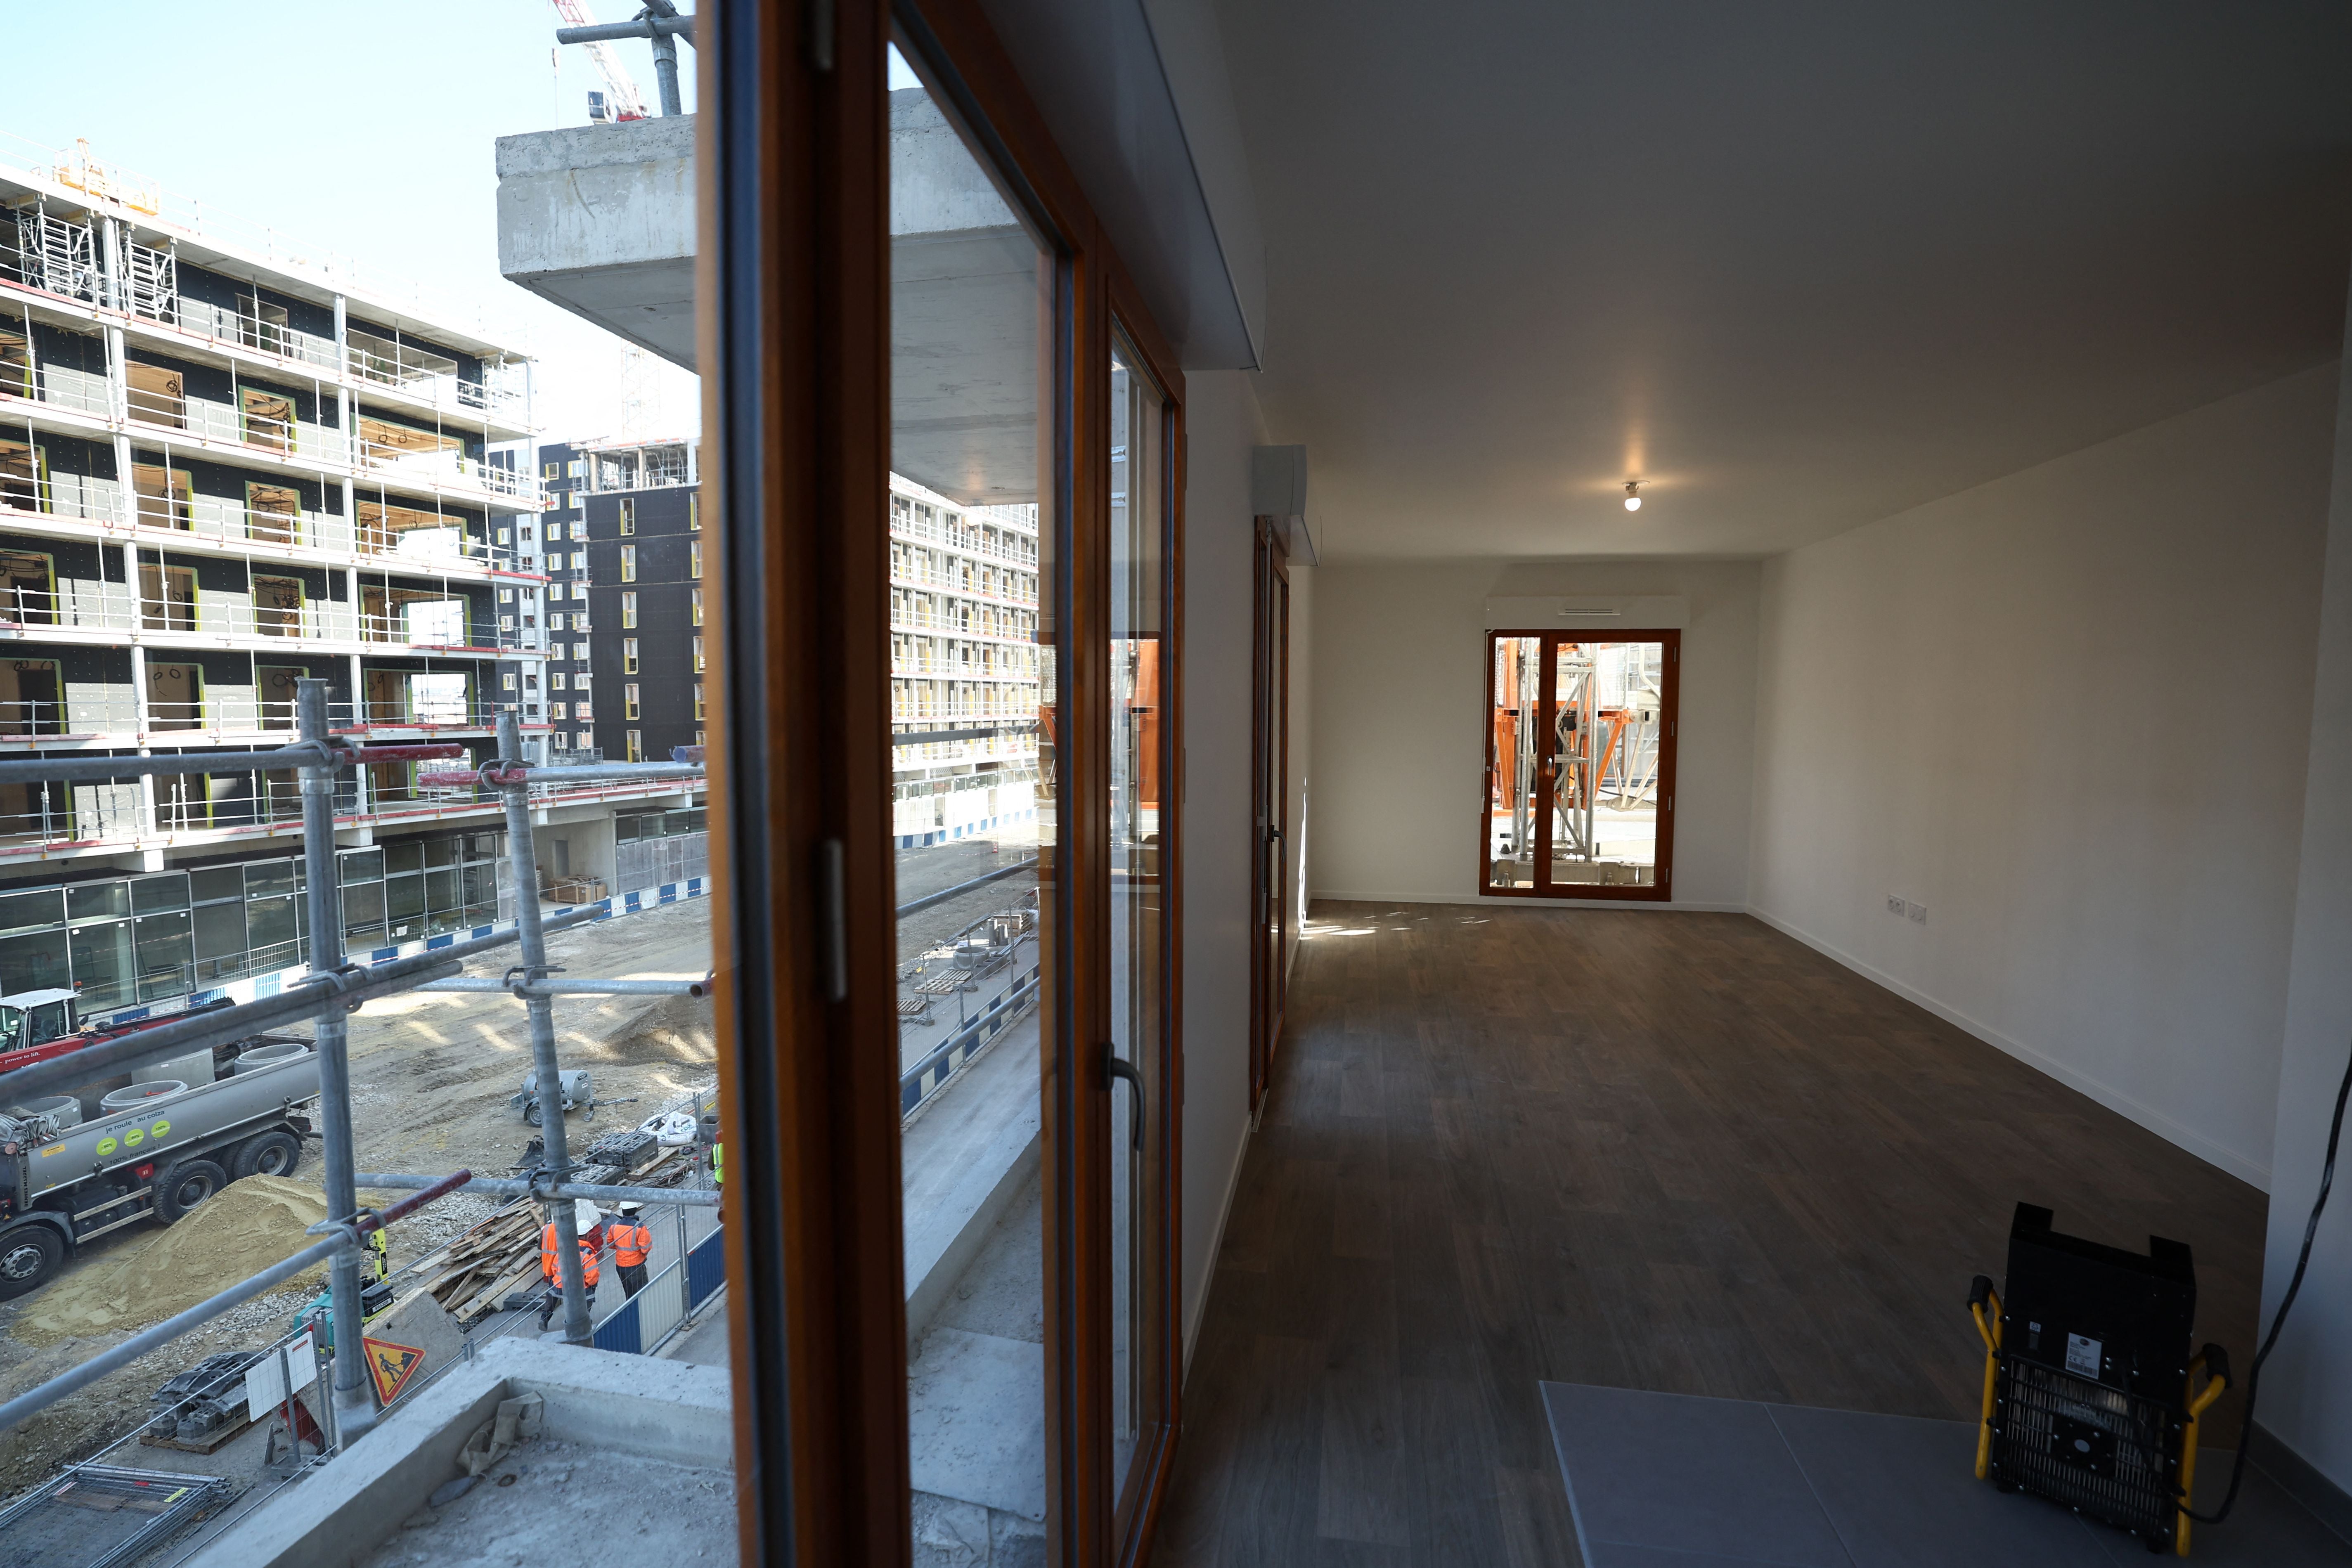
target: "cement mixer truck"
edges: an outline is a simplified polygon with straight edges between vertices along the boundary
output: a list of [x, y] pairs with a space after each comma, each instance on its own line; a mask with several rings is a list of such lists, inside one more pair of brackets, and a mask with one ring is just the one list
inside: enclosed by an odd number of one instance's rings
[[[24, 1295], [50, 1279], [81, 1241], [150, 1219], [171, 1224], [230, 1182], [255, 1174], [289, 1175], [297, 1168], [320, 1091], [317, 1060], [309, 1042], [294, 1037], [261, 1037], [110, 1075], [98, 1075], [67, 1091], [0, 1108], [0, 1300]], [[39, 1002], [16, 1013], [28, 1024]], [[0, 1010], [26, 999], [0, 996]]]

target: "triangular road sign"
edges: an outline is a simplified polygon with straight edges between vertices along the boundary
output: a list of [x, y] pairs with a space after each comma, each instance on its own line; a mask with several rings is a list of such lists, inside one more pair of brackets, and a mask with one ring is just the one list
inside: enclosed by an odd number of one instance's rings
[[388, 1405], [395, 1400], [405, 1383], [424, 1363], [425, 1353], [422, 1349], [377, 1339], [362, 1337], [363, 1357], [382, 1405]]

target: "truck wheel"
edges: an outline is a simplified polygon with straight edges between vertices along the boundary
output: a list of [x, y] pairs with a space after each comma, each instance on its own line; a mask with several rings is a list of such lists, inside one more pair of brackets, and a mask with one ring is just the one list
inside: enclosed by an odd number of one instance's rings
[[280, 1131], [262, 1133], [246, 1141], [237, 1148], [229, 1167], [231, 1180], [241, 1180], [256, 1175], [283, 1177], [291, 1175], [299, 1165], [301, 1151], [300, 1142], [290, 1133]]
[[0, 1234], [0, 1300], [13, 1299], [37, 1289], [54, 1276], [65, 1256], [65, 1241], [47, 1224], [28, 1224]]
[[156, 1215], [165, 1225], [173, 1224], [227, 1184], [227, 1174], [217, 1163], [204, 1159], [191, 1159], [174, 1164], [155, 1180], [154, 1197]]

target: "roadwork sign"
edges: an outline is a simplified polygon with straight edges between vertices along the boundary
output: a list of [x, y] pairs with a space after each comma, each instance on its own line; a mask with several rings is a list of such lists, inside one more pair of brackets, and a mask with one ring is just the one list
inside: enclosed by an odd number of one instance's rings
[[422, 1349], [373, 1338], [362, 1337], [364, 1360], [381, 1405], [388, 1405], [396, 1399], [403, 1386], [425, 1362], [425, 1352]]

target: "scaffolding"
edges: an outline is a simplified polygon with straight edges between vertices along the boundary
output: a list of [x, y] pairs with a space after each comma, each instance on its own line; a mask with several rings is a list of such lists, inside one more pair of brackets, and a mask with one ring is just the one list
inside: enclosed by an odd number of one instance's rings
[[[369, 1175], [366, 1185], [421, 1189], [379, 1214], [358, 1203], [346, 1020], [361, 1002], [455, 978], [466, 958], [516, 942], [522, 961], [501, 984], [527, 1006], [538, 1083], [560, 1082], [550, 999], [557, 993], [640, 993], [650, 987], [698, 995], [705, 982], [552, 981], [544, 942], [550, 933], [605, 916], [594, 906], [542, 920], [537, 898], [518, 897], [513, 929], [370, 966], [346, 963], [334, 875], [308, 877], [310, 976], [272, 997], [189, 1016], [0, 1075], [0, 1104], [16, 1104], [92, 1076], [167, 1060], [308, 1017], [313, 1021], [328, 1219], [311, 1229], [325, 1239], [0, 1405], [2, 1431], [321, 1261], [328, 1263], [333, 1322], [360, 1325], [362, 1273], [370, 1235], [444, 1196], [474, 1184], [497, 1192], [510, 1185], [459, 1171], [445, 1176]], [[306, 860], [311, 867], [332, 867], [338, 773], [375, 763], [458, 757], [457, 745], [354, 746], [338, 742], [329, 726], [327, 681], [304, 679], [298, 686], [299, 742], [276, 751], [191, 757], [43, 757], [0, 763], [0, 784], [39, 784], [216, 769], [291, 771], [299, 775]], [[493, 788], [504, 800], [509, 851], [518, 888], [535, 887], [532, 784], [702, 777], [700, 763], [541, 768], [525, 762], [516, 715], [499, 715], [499, 759], [473, 772], [424, 775], [428, 781]], [[543, 1118], [544, 1160], [526, 1190], [554, 1204], [566, 1341], [585, 1345], [592, 1336], [572, 1204], [566, 1197], [643, 1199], [637, 1189], [575, 1186], [561, 1113]], [[341, 1448], [374, 1425], [358, 1331], [337, 1334], [331, 1377], [330, 1448]], [[685, 1193], [665, 1192], [660, 1202], [718, 1202]]]

